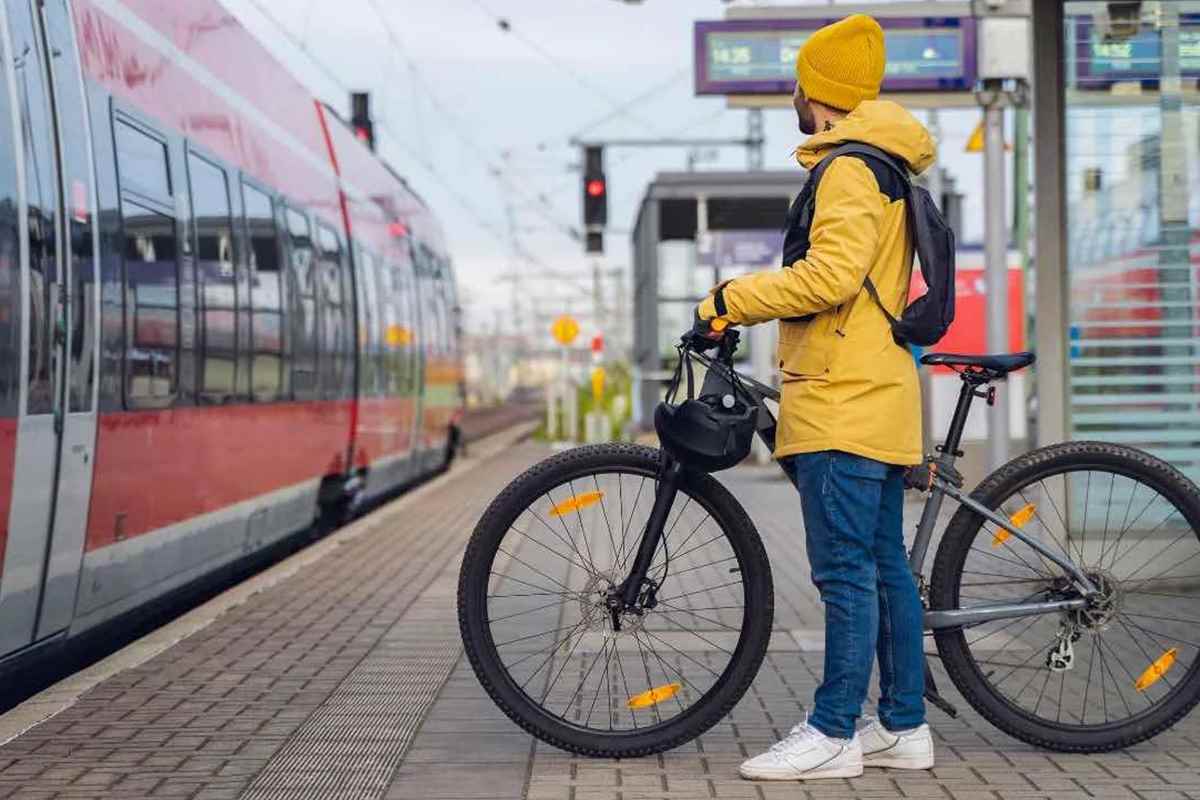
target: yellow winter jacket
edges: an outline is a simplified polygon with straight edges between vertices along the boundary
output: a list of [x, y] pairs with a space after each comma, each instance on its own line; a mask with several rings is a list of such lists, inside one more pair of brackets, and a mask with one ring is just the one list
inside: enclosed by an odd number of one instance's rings
[[[778, 362], [783, 384], [775, 457], [832, 449], [849, 452], [887, 463], [903, 465], [918, 464], [922, 458], [921, 397], [913, 355], [893, 341], [888, 321], [862, 285], [869, 274], [890, 313], [898, 317], [907, 303], [912, 263], [912, 244], [903, 200], [891, 201], [881, 192], [872, 171], [861, 159], [847, 156], [832, 161], [819, 183], [807, 257], [781, 269], [742, 276], [724, 285], [725, 317], [731, 324], [748, 325], [779, 319]], [[829, 150], [850, 140], [870, 143], [904, 160], [914, 173], [920, 173], [935, 160], [934, 143], [922, 124], [896, 103], [876, 100], [863, 102], [830, 129], [812, 136], [795, 151], [798, 162], [811, 170]], [[717, 316], [712, 295], [699, 305], [700, 318], [711, 319]], [[815, 314], [807, 323], [784, 319]]]

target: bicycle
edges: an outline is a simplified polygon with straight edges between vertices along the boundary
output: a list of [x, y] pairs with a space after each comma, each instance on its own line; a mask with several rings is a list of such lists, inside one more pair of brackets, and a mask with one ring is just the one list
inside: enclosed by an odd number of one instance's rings
[[[932, 481], [909, 555], [925, 607], [925, 624], [949, 677], [968, 704], [1001, 730], [1032, 744], [1058, 751], [1102, 752], [1150, 739], [1178, 721], [1200, 701], [1200, 636], [1188, 629], [1200, 619], [1200, 489], [1178, 470], [1144, 451], [1112, 443], [1081, 441], [1050, 445], [1016, 457], [966, 494], [955, 467], [971, 403], [994, 398], [994, 382], [1034, 362], [1032, 353], [981, 356], [925, 355], [921, 362], [956, 369], [963, 383], [945, 441], [924, 462]], [[568, 751], [596, 757], [632, 757], [666, 751], [701, 735], [725, 716], [749, 688], [767, 651], [773, 623], [773, 580], [765, 549], [752, 521], [730, 492], [711, 475], [690, 470], [655, 448], [614, 443], [581, 447], [549, 457], [513, 480], [486, 509], [468, 544], [458, 586], [459, 621], [466, 652], [482, 685], [506, 714], [535, 737]], [[711, 357], [681, 344], [680, 359], [690, 359], [758, 405], [757, 434], [773, 452], [775, 421], [763, 400], [778, 401], [781, 392], [733, 370], [737, 331], [729, 331], [719, 353]], [[928, 582], [923, 568], [944, 499], [960, 504], [941, 537]], [[939, 694], [927, 660], [925, 697], [952, 716], [957, 710]]]

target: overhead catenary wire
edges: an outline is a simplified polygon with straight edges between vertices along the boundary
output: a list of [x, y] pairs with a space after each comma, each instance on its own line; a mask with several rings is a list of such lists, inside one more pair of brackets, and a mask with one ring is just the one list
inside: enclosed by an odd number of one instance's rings
[[[382, 120], [376, 120], [376, 126], [393, 133], [388, 142], [405, 151], [406, 155], [414, 162], [440, 187], [446, 195], [478, 224], [480, 229], [500, 243], [508, 245], [507, 236], [481, 211], [448, 180], [427, 157], [405, 143], [404, 138], [394, 131]], [[277, 29], [292, 46], [296, 49], [334, 85], [347, 96], [351, 90], [349, 85], [326, 63], [309, 50], [304, 42], [258, 0], [246, 0], [268, 23]], [[524, 249], [514, 254], [534, 265], [543, 268], [549, 268], [546, 264], [531, 253]]]
[[527, 36], [507, 19], [495, 13], [481, 0], [467, 0], [495, 22], [500, 30], [516, 39], [545, 60], [561, 70], [569, 76], [579, 85], [611, 105], [615, 113], [639, 124], [651, 132], [657, 133], [655, 126], [637, 115], [633, 114], [629, 111], [629, 103], [620, 100], [589, 79], [569, 63], [561, 59], [545, 48], [533, 38]]

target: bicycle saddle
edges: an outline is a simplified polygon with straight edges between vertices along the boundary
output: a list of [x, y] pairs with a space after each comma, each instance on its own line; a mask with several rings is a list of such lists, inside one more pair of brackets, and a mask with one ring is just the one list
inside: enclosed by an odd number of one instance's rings
[[952, 367], [971, 368], [977, 368], [999, 374], [1004, 374], [1024, 368], [1034, 363], [1036, 356], [1033, 352], [1020, 352], [1008, 354], [996, 354], [972, 355], [945, 353], [931, 353], [921, 357], [921, 363], [928, 365], [943, 365]]

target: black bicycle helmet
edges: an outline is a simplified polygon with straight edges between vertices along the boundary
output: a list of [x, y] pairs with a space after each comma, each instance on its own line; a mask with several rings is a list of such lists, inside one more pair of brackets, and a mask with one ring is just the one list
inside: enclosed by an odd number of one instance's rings
[[[712, 369], [706, 374], [699, 398], [693, 398], [693, 382], [691, 361], [687, 349], [681, 349], [680, 364], [666, 399], [656, 407], [654, 420], [661, 447], [686, 467], [705, 472], [714, 472], [735, 466], [749, 455], [755, 433], [758, 407], [747, 401], [749, 395]], [[688, 398], [678, 403], [674, 402], [679, 382], [679, 371], [686, 364], [688, 375]]]

